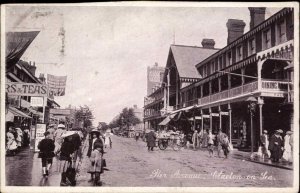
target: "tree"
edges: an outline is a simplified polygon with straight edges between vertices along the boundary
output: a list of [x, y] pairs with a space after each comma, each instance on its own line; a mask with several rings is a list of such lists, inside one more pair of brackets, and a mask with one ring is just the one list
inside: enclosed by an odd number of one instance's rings
[[123, 108], [122, 112], [118, 115], [118, 117], [110, 122], [109, 127], [113, 128], [118, 127], [122, 129], [123, 131], [126, 127], [126, 129], [129, 129], [129, 126], [134, 125], [135, 125], [141, 122], [141, 120], [140, 120], [135, 116], [133, 108], [129, 108], [125, 107], [127, 108]]
[[75, 118], [78, 126], [80, 121], [82, 123], [84, 124], [82, 125], [84, 128], [88, 128], [88, 127], [92, 126], [92, 121], [94, 118], [94, 117], [91, 110], [90, 110], [88, 106], [84, 105], [86, 106], [82, 107], [80, 105], [80, 109], [76, 110], [75, 114]]

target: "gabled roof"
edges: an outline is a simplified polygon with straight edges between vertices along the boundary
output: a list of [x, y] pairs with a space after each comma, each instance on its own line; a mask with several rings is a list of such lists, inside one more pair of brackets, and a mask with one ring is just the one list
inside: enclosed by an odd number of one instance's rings
[[180, 77], [197, 78], [201, 78], [201, 75], [199, 74], [195, 65], [199, 63], [203, 60], [210, 56], [218, 51], [218, 49], [208, 48], [199, 47], [193, 46], [173, 45], [171, 45], [171, 51], [174, 57], [174, 58], [178, 71]]

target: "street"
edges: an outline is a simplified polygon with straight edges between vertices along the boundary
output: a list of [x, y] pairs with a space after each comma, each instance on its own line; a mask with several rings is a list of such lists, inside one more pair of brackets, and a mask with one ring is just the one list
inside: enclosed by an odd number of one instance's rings
[[[210, 158], [207, 151], [202, 150], [194, 151], [191, 149], [182, 149], [178, 151], [168, 148], [163, 151], [157, 148], [152, 152], [148, 152], [146, 145], [141, 139], [137, 142], [132, 138], [126, 138], [114, 136], [112, 138], [113, 145], [112, 149], [105, 149], [104, 157], [106, 160], [109, 171], [105, 171], [101, 178], [104, 187], [133, 186], [153, 186], [176, 187], [192, 186], [199, 187], [277, 187], [287, 187], [292, 186], [293, 180], [293, 171], [259, 164], [247, 161], [233, 154], [227, 159], [218, 158], [216, 154]], [[21, 151], [16, 157], [6, 157], [6, 173], [7, 185], [13, 185], [18, 186], [22, 185], [41, 186], [59, 186], [60, 180], [60, 174], [56, 169], [56, 161], [55, 159], [48, 179], [42, 178], [41, 169], [41, 160], [37, 157], [37, 153], [34, 154], [29, 149]], [[86, 155], [86, 148], [77, 181], [77, 186], [92, 186], [89, 181], [90, 176], [87, 172], [90, 163]], [[16, 176], [22, 176], [21, 178]]]

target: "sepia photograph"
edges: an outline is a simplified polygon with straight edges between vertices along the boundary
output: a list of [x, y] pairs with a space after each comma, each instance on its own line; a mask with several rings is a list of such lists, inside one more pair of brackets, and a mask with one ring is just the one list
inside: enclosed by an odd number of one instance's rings
[[299, 180], [299, 4], [295, 2], [275, 3], [260, 3], [132, 2], [105, 2], [99, 3], [47, 4], [1, 4], [1, 192], [202, 192], [298, 192]]

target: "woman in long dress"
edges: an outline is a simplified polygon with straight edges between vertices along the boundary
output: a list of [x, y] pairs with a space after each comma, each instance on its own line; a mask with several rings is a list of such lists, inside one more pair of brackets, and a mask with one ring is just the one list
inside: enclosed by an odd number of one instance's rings
[[288, 162], [292, 162], [293, 161], [292, 156], [292, 148], [290, 144], [291, 135], [292, 133], [291, 131], [287, 131], [286, 134], [286, 136], [284, 138], [284, 148], [283, 159]]

